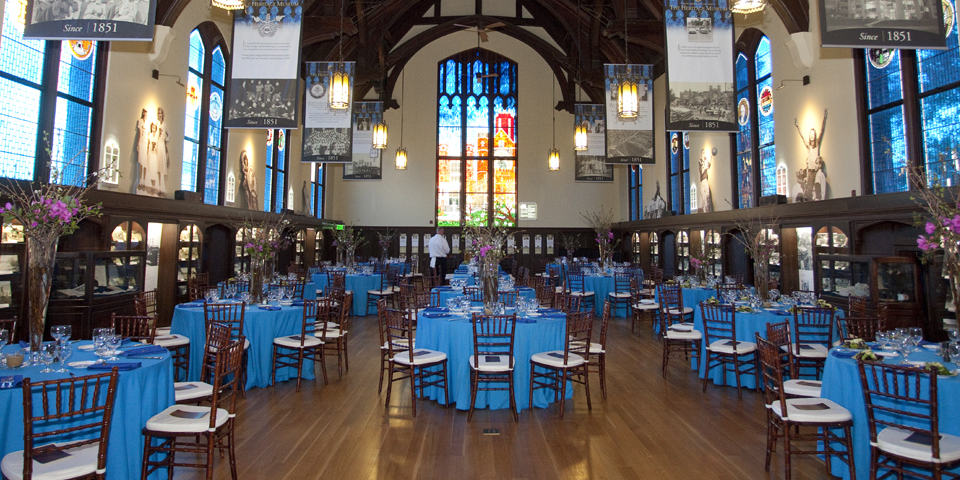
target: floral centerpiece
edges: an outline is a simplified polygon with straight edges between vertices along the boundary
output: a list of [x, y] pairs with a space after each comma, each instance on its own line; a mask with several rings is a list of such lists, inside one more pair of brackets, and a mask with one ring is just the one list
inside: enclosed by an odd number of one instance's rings
[[505, 247], [507, 243], [508, 233], [506, 229], [501, 227], [465, 227], [465, 233], [470, 240], [466, 245], [468, 252], [472, 257], [477, 259], [479, 264], [480, 280], [485, 313], [492, 314], [494, 304], [498, 302], [499, 280], [499, 264], [505, 254]]
[[601, 205], [601, 209], [595, 212], [581, 213], [581, 215], [596, 234], [595, 240], [598, 245], [599, 253], [598, 263], [601, 269], [606, 269], [611, 264], [613, 253], [619, 245], [620, 241], [613, 233], [612, 228], [614, 217], [612, 208], [605, 211]]
[[259, 303], [263, 298], [263, 284], [272, 277], [272, 266], [278, 252], [288, 247], [290, 243], [290, 226], [289, 221], [281, 216], [255, 222], [248, 218], [244, 220], [243, 231], [248, 232], [247, 240], [243, 247], [245, 254], [250, 257], [250, 279], [249, 292], [252, 303]]
[[760, 215], [753, 217], [743, 217], [733, 220], [743, 236], [734, 236], [742, 244], [748, 255], [754, 260], [754, 286], [757, 294], [762, 302], [768, 302], [769, 280], [769, 265], [772, 258], [778, 254], [778, 240], [770, 227], [778, 222], [778, 218], [767, 218]]
[[568, 263], [572, 263], [572, 258], [580, 243], [580, 233], [561, 233], [559, 236], [559, 243], [565, 250]]
[[388, 228], [385, 233], [377, 232], [376, 233], [378, 237], [378, 243], [382, 251], [381, 256], [381, 260], [385, 263], [389, 256], [389, 248], [394, 239], [397, 236], [398, 232], [397, 230], [392, 230]]
[[366, 244], [366, 240], [361, 231], [347, 224], [342, 230], [334, 230], [334, 239], [333, 244], [337, 249], [337, 263], [351, 270], [355, 268], [355, 253], [356, 249]]
[[706, 283], [706, 270], [709, 263], [709, 255], [703, 251], [693, 251], [690, 256], [690, 263], [701, 286]]
[[100, 174], [96, 173], [79, 182], [82, 186], [63, 184], [62, 173], [53, 168], [50, 183], [41, 184], [29, 191], [16, 182], [0, 187], [0, 194], [9, 200], [0, 210], [4, 223], [18, 222], [22, 226], [27, 246], [28, 270], [28, 321], [31, 352], [38, 355], [45, 329], [46, 312], [53, 278], [58, 239], [63, 235], [75, 232], [84, 218], [100, 216], [100, 205], [84, 205], [82, 198], [85, 193], [99, 183]]
[[927, 187], [914, 190], [914, 200], [925, 210], [926, 215], [915, 215], [915, 223], [923, 229], [925, 233], [918, 236], [917, 243], [923, 254], [924, 261], [932, 260], [942, 251], [943, 268], [948, 278], [955, 311], [960, 311], [960, 263], [960, 193], [956, 189], [943, 185], [938, 179], [928, 183], [927, 175], [916, 169], [910, 169], [910, 176], [913, 184]]

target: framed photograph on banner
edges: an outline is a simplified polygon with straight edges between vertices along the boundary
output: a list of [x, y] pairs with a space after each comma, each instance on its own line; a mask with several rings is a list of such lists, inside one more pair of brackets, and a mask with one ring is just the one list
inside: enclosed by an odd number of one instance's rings
[[[605, 74], [606, 124], [605, 146], [606, 150], [606, 164], [654, 164], [654, 130], [652, 65], [635, 65], [605, 64], [604, 69]], [[624, 95], [629, 111], [627, 116], [621, 116], [620, 86], [632, 84], [632, 88], [624, 87], [624, 91], [635, 95]], [[636, 103], [628, 100], [631, 96]]]
[[381, 150], [373, 147], [373, 126], [382, 120], [382, 102], [355, 102], [353, 106], [352, 162], [344, 164], [343, 175], [343, 180], [373, 179], [377, 180], [382, 179]]
[[542, 253], [542, 236], [538, 234], [534, 236], [534, 253], [538, 255]]
[[20, 0], [26, 4], [25, 23], [23, 30], [23, 38], [72, 41], [91, 40], [153, 41], [154, 32], [156, 0], [138, 0], [96, 1], [87, 2], [71, 0]]
[[821, 45], [825, 47], [917, 49], [946, 49], [946, 35], [954, 22], [954, 7], [950, 0], [919, 0], [884, 3], [842, 2], [838, 0], [819, 0]]
[[613, 166], [606, 164], [605, 130], [606, 132], [605, 107], [601, 104], [580, 104], [575, 106], [575, 119], [576, 125], [583, 125], [587, 131], [587, 149], [583, 151], [575, 151], [575, 181], [582, 182], [613, 182]]
[[344, 62], [342, 66], [337, 62], [307, 62], [306, 66], [304, 112], [301, 161], [319, 163], [349, 163], [353, 162], [352, 149], [353, 119], [351, 95], [349, 105], [344, 109], [332, 109], [329, 104], [329, 86], [331, 77], [337, 69], [341, 69], [352, 78], [355, 66], [355, 62]]

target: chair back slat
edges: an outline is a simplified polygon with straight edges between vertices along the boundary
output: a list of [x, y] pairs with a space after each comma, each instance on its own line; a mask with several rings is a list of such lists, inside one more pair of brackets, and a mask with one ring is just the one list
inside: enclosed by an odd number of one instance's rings
[[464, 288], [464, 295], [468, 298], [473, 302], [478, 302], [482, 301], [482, 289], [478, 286], [468, 286]]
[[850, 295], [848, 298], [848, 307], [847, 316], [852, 317], [863, 317], [867, 316], [868, 301], [865, 297]]
[[632, 274], [627, 272], [622, 273], [614, 273], [614, 293], [620, 294], [621, 293], [627, 294], [631, 293], [631, 282], [634, 278]]
[[583, 312], [579, 313], [567, 313], [566, 333], [567, 332], [564, 348], [564, 364], [568, 363], [569, 354], [573, 353], [581, 356], [587, 358], [589, 354], [591, 339], [593, 319], [592, 312]]
[[569, 314], [578, 312], [580, 309], [580, 297], [566, 293], [557, 293], [555, 299], [553, 307], [560, 310], [565, 313]]
[[240, 384], [241, 377], [240, 373], [243, 362], [244, 344], [245, 338], [242, 334], [238, 339], [219, 349], [216, 354], [215, 365], [215, 372], [213, 384], [213, 393], [211, 399], [211, 410], [209, 428], [213, 431], [216, 427], [218, 409], [224, 409], [230, 416], [236, 412], [236, 403], [238, 395], [244, 386]]
[[507, 306], [512, 307], [516, 306], [516, 304], [518, 297], [518, 293], [515, 289], [511, 291], [498, 291], [498, 302], [502, 303]]
[[796, 350], [800, 352], [800, 344], [819, 344], [829, 348], [833, 346], [834, 312], [833, 308], [810, 307], [797, 307], [794, 311], [794, 317], [791, 331]]
[[112, 312], [111, 317], [111, 323], [115, 332], [125, 338], [144, 343], [153, 343], [156, 332], [156, 323], [153, 316], [143, 316], [139, 315], [129, 316], [122, 316]]
[[837, 317], [838, 328], [842, 340], [857, 338], [867, 342], [872, 342], [876, 340], [876, 335], [879, 330], [879, 319], [876, 317], [863, 316], [865, 317], [854, 316], [843, 318]]
[[342, 271], [327, 271], [328, 279], [328, 286], [336, 288], [345, 288], [345, 284], [346, 272]]
[[385, 314], [387, 344], [390, 358], [394, 358], [396, 354], [403, 352], [407, 352], [411, 365], [414, 361], [415, 354], [415, 349], [404, 346], [414, 346], [414, 337], [416, 322], [416, 317], [414, 313], [391, 309], [387, 309]]
[[682, 288], [679, 283], [674, 282], [672, 283], [662, 283], [658, 285], [658, 296], [662, 310], [683, 310]]
[[736, 341], [736, 314], [734, 305], [709, 305], [702, 301], [700, 305], [703, 322], [705, 342], [709, 345], [716, 341], [729, 340]]
[[206, 340], [203, 352], [203, 360], [201, 366], [201, 381], [202, 381], [210, 384], [215, 374], [216, 362], [216, 353], [231, 342], [231, 335], [232, 329], [230, 325], [211, 322], [206, 325]]
[[758, 331], [755, 335], [761, 372], [761, 380], [765, 398], [765, 404], [769, 407], [775, 402], [780, 402], [781, 412], [788, 412], [786, 405], [785, 397], [782, 393], [783, 389], [783, 370], [781, 362], [782, 355], [782, 351], [780, 347], [774, 343], [762, 338]]
[[579, 272], [570, 272], [567, 276], [567, 282], [568, 288], [567, 292], [585, 292], [585, 286], [584, 275]]
[[507, 355], [513, 357], [516, 320], [516, 315], [486, 315], [474, 313], [472, 317], [474, 357], [478, 364], [482, 355]]

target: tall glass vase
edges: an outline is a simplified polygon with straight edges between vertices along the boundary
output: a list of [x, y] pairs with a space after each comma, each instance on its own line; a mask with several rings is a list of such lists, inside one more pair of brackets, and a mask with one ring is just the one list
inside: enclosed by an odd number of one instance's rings
[[266, 273], [266, 263], [264, 259], [255, 256], [251, 258], [250, 278], [249, 291], [251, 304], [256, 304], [261, 302], [263, 298], [263, 286]]
[[769, 278], [768, 266], [765, 262], [754, 260], [754, 284], [757, 295], [762, 302], [768, 302]]
[[353, 272], [355, 269], [355, 247], [347, 247], [345, 252], [344, 265], [348, 272]]
[[481, 261], [480, 272], [480, 277], [485, 314], [493, 314], [494, 306], [498, 301], [499, 281], [499, 263], [491, 260]]
[[28, 302], [30, 350], [32, 357], [38, 357], [45, 331], [45, 325], [46, 315], [50, 294], [57, 250], [57, 238], [49, 239], [40, 239], [32, 237], [27, 237], [28, 277]]

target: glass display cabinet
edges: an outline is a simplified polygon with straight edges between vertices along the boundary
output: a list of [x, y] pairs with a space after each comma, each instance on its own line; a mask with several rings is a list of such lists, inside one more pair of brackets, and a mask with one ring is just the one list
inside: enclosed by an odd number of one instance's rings
[[180, 231], [178, 246], [178, 295], [186, 295], [188, 279], [200, 272], [201, 250], [201, 232], [199, 227], [194, 224], [189, 224]]
[[703, 250], [706, 262], [705, 269], [707, 275], [718, 277], [722, 276], [722, 247], [721, 242], [722, 236], [717, 230], [709, 230], [704, 233], [703, 240]]
[[679, 231], [676, 236], [676, 253], [677, 257], [676, 272], [677, 275], [687, 275], [691, 273], [690, 266], [690, 243], [688, 231]]
[[649, 247], [650, 251], [650, 261], [652, 266], [659, 266], [659, 235], [655, 232], [651, 232], [649, 237], [650, 239]]
[[89, 339], [93, 329], [110, 326], [112, 312], [121, 315], [134, 315], [134, 299], [143, 289], [146, 259], [146, 251], [106, 251], [57, 253], [48, 312], [48, 330], [51, 324], [68, 324], [72, 326], [75, 338]]
[[917, 259], [909, 257], [876, 257], [861, 255], [850, 255], [827, 254], [818, 256], [819, 277], [822, 295], [844, 300], [851, 295], [867, 297], [874, 307], [882, 302], [922, 303], [919, 277], [920, 267]]

